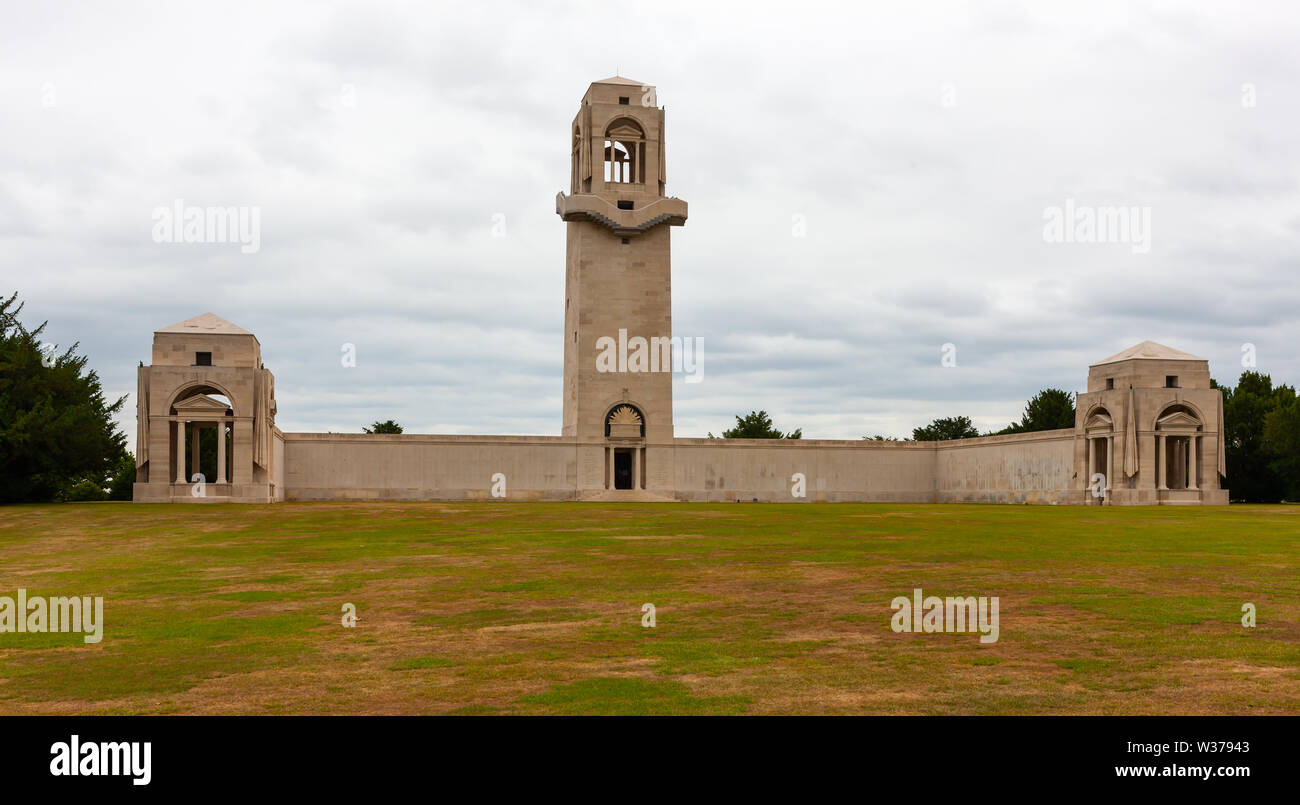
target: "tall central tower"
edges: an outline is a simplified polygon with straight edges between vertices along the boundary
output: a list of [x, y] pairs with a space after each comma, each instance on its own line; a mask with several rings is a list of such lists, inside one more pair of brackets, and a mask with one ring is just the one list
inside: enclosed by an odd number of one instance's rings
[[557, 194], [556, 211], [567, 224], [563, 435], [578, 442], [578, 489], [586, 496], [633, 491], [671, 495], [674, 484], [672, 461], [673, 430], [671, 352], [665, 363], [664, 347], [671, 335], [670, 227], [686, 223], [687, 202], [666, 196], [664, 112], [657, 104], [654, 86], [616, 76], [590, 84], [571, 126], [572, 161], [570, 194]]

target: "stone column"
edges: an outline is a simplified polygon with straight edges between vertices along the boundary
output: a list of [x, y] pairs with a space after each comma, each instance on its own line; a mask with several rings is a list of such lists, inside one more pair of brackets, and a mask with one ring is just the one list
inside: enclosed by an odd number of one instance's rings
[[1188, 437], [1188, 442], [1190, 450], [1190, 472], [1188, 488], [1194, 490], [1199, 489], [1199, 438], [1196, 434]]
[[606, 488], [611, 490], [615, 488], [615, 452], [613, 447], [606, 446], [604, 449], [606, 454], [606, 463], [607, 469]]
[[1186, 437], [1182, 437], [1177, 440], [1177, 464], [1179, 479], [1179, 488], [1184, 489], [1188, 488], [1188, 469], [1187, 465], [1188, 441]]
[[185, 461], [184, 452], [186, 423], [178, 420], [175, 424], [175, 448], [173, 452], [176, 460], [175, 481], [178, 485], [186, 483], [185, 474]]
[[251, 419], [247, 418], [241, 419], [237, 418], [234, 422], [233, 429], [232, 474], [231, 482], [238, 485], [253, 483], [253, 424]]
[[200, 435], [201, 431], [199, 423], [195, 422], [190, 424], [191, 440], [191, 467], [190, 478], [195, 473], [201, 472], [200, 467]]
[[1086, 484], [1091, 487], [1093, 474], [1096, 470], [1095, 453], [1095, 439], [1090, 436], [1087, 440], [1088, 444], [1088, 452], [1086, 478]]
[[1181, 438], [1176, 436], [1168, 437], [1168, 449], [1171, 454], [1169, 457], [1169, 469], [1166, 473], [1165, 483], [1171, 489], [1179, 489], [1180, 464], [1179, 459]]
[[636, 490], [640, 488], [640, 456], [642, 448], [634, 448], [632, 452], [632, 489]]
[[1162, 434], [1158, 436], [1158, 448], [1156, 458], [1158, 465], [1158, 490], [1168, 490], [1167, 483], [1168, 457], [1166, 451], [1166, 437]]
[[1180, 461], [1179, 461], [1181, 488], [1185, 489], [1190, 488], [1189, 465], [1190, 440], [1186, 437], [1180, 439], [1179, 453]]
[[170, 457], [174, 448], [174, 438], [172, 434], [170, 417], [151, 415], [148, 433], [148, 454], [150, 458], [144, 465], [146, 482], [155, 484], [172, 483], [174, 473], [171, 468]]
[[1114, 459], [1114, 436], [1107, 436], [1107, 452], [1106, 483], [1105, 487], [1108, 498], [1112, 487], [1112, 481], [1114, 468], [1115, 464]]
[[217, 421], [217, 467], [215, 483], [222, 484], [227, 483], [226, 456], [225, 419], [222, 418]]

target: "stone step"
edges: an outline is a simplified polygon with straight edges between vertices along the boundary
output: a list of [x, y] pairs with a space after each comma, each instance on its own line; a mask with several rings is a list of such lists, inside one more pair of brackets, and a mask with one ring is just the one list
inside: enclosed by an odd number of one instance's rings
[[587, 501], [618, 502], [674, 502], [675, 498], [644, 490], [594, 490], [596, 491], [584, 492], [579, 499]]

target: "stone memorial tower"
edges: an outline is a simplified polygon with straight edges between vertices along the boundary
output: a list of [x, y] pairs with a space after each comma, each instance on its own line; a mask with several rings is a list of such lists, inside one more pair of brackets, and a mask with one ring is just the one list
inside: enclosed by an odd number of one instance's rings
[[687, 203], [666, 195], [665, 114], [657, 104], [654, 87], [632, 79], [614, 77], [590, 84], [571, 126], [571, 192], [557, 194], [555, 209], [567, 226], [564, 356], [563, 437], [578, 442], [577, 483], [579, 497], [671, 497], [674, 489], [673, 460], [672, 357], [670, 227], [686, 223]]

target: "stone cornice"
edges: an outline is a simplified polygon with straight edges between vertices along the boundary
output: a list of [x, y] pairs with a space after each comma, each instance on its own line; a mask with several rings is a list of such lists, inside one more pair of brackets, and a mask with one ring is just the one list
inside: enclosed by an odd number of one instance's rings
[[673, 226], [684, 225], [688, 212], [687, 202], [676, 198], [662, 198], [633, 210], [624, 210], [594, 194], [567, 195], [561, 192], [556, 195], [556, 212], [565, 221], [589, 221], [604, 226], [617, 235], [624, 237], [636, 236], [662, 224]]

